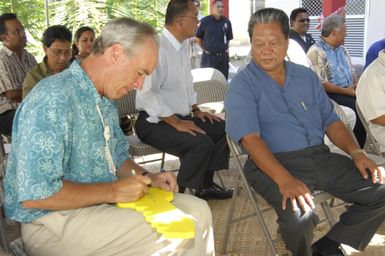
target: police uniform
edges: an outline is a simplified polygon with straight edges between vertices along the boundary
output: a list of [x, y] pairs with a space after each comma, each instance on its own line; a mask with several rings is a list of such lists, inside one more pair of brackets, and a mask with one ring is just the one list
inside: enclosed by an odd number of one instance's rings
[[228, 78], [229, 64], [229, 55], [228, 51], [229, 45], [229, 41], [233, 39], [232, 29], [230, 20], [228, 18], [224, 17], [218, 20], [212, 15], [208, 15], [202, 19], [197, 31], [196, 37], [201, 39], [203, 42], [203, 51], [201, 63], [201, 67], [210, 67], [215, 68], [221, 71], [227, 79]]

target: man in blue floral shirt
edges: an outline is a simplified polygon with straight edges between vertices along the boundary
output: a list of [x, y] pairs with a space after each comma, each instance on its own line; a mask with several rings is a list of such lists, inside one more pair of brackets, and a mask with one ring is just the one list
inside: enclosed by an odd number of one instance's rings
[[22, 223], [21, 230], [26, 252], [30, 255], [148, 255], [169, 254], [176, 251], [180, 255], [209, 255], [213, 253], [213, 240], [210, 210], [204, 201], [189, 195], [175, 194], [174, 205], [191, 216], [196, 223], [195, 239], [168, 239], [155, 232], [140, 213], [130, 209], [121, 209], [116, 207], [114, 203], [135, 201], [147, 193], [149, 185], [176, 192], [178, 188], [173, 173], [149, 174], [128, 157], [128, 143], [119, 126], [117, 111], [111, 100], [120, 98], [133, 89], [142, 89], [144, 77], [153, 71], [158, 61], [158, 45], [154, 31], [149, 25], [126, 18], [121, 18], [108, 23], [93, 46], [92, 54], [80, 64], [75, 61], [69, 69], [40, 81], [18, 109], [13, 128], [13, 140], [12, 151], [9, 158], [5, 183], [5, 208], [7, 216]]
[[[357, 114], [355, 106], [356, 97], [355, 90], [357, 84], [357, 80], [354, 75], [354, 70], [352, 66], [351, 59], [344, 45], [347, 29], [345, 19], [336, 13], [327, 17], [322, 24], [321, 36], [319, 41], [315, 44], [311, 46], [307, 53], [307, 55], [312, 65], [312, 68], [318, 76], [328, 95], [328, 96], [339, 104], [352, 109]], [[354, 128], [354, 133], [359, 143], [360, 147], [364, 147], [366, 139], [366, 132], [361, 122], [358, 119]]]

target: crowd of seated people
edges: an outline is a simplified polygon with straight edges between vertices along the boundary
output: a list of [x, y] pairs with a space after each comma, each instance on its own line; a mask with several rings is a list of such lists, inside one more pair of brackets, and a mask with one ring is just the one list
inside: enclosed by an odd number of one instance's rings
[[[359, 80], [355, 77], [348, 51], [343, 46], [346, 33], [345, 19], [335, 13], [325, 18], [317, 43], [309, 33], [309, 16], [305, 8], [296, 8], [289, 17], [280, 9], [264, 8], [251, 15], [248, 29], [251, 45], [250, 61], [232, 80], [225, 100], [226, 120], [200, 110], [192, 80], [188, 39], [196, 35], [198, 12], [193, 0], [170, 0], [167, 6], [164, 27], [160, 35], [148, 24], [128, 18], [120, 18], [109, 21], [97, 37], [93, 28], [85, 26], [78, 29], [72, 38], [71, 30], [61, 25], [50, 26], [43, 32], [42, 43], [44, 58], [40, 63], [25, 49], [27, 40], [24, 27], [14, 13], [0, 14], [0, 39], [3, 44], [0, 54], [0, 134], [12, 135], [12, 149], [8, 158], [5, 182], [5, 212], [7, 217], [20, 222], [24, 249], [30, 255], [215, 255], [212, 215], [206, 200], [232, 198], [233, 191], [217, 185], [213, 179], [215, 171], [229, 168], [229, 150], [226, 140], [226, 132], [245, 149], [249, 156], [244, 167], [249, 184], [272, 205], [277, 214], [281, 234], [287, 248], [293, 255], [309, 256], [344, 255], [339, 245], [346, 244], [363, 251], [385, 218], [385, 171], [368, 158], [364, 150], [366, 132], [354, 113], [356, 99], [376, 138], [385, 149], [385, 106], [382, 99], [385, 88], [385, 50], [377, 45], [378, 58], [369, 65]], [[135, 129], [142, 141], [179, 158], [181, 164], [177, 177], [173, 172], [149, 173], [128, 155], [129, 144], [120, 126], [114, 101], [126, 95], [130, 90], [137, 90], [136, 106], [140, 111]], [[151, 186], [175, 193], [173, 204], [194, 222], [194, 238], [168, 238], [156, 232], [139, 211], [117, 208], [115, 203], [136, 201], [147, 194]], [[315, 226], [318, 222], [312, 195], [313, 190], [322, 190], [352, 204], [326, 235], [313, 243]], [[330, 98], [344, 106], [351, 117], [358, 144], [334, 112]], [[348, 156], [333, 153], [324, 143], [325, 135]], [[185, 188], [191, 188], [193, 195], [184, 194]]]

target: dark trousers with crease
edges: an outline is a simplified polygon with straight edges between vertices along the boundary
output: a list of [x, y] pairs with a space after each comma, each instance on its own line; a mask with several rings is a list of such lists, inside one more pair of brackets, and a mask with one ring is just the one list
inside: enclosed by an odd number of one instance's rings
[[[368, 180], [364, 179], [356, 168], [353, 161], [348, 157], [335, 153], [331, 153], [328, 147], [324, 145], [320, 145], [296, 151], [274, 154], [279, 161], [292, 175], [305, 183], [310, 190], [320, 190], [328, 192], [334, 196], [352, 204], [345, 213], [341, 215], [339, 220], [327, 234], [328, 238], [337, 242], [346, 244], [358, 250], [364, 250], [378, 229], [385, 219], [385, 185], [373, 184], [370, 175]], [[293, 212], [288, 200], [286, 210], [282, 210], [282, 196], [276, 183], [256, 166], [249, 158], [245, 164], [245, 174], [251, 186], [273, 206], [277, 214], [282, 236], [288, 249], [296, 256], [312, 256], [311, 246], [314, 230], [319, 220], [317, 215], [312, 211], [306, 213], [300, 210]]]
[[9, 110], [5, 112], [0, 114], [0, 134], [5, 134], [3, 135], [11, 136], [12, 132], [12, 126], [14, 117], [16, 110]]
[[218, 70], [225, 76], [226, 80], [228, 79], [229, 67], [229, 55], [227, 52], [223, 52], [220, 56], [212, 55], [206, 54], [208, 53], [203, 52], [201, 62], [201, 68], [207, 67], [211, 67], [216, 69]]
[[212, 186], [214, 171], [224, 169], [228, 169], [229, 161], [229, 151], [225, 134], [225, 121], [210, 123], [207, 119], [204, 123], [198, 118], [187, 116], [178, 116], [180, 119], [193, 121], [196, 125], [206, 132], [206, 134], [198, 134], [194, 136], [186, 132], [182, 132], [178, 131], [173, 127], [162, 121], [158, 123], [151, 123], [147, 121], [148, 114], [141, 111], [135, 124], [136, 131], [138, 136], [143, 142], [169, 154], [179, 157], [181, 163], [177, 179], [179, 187], [186, 187], [200, 190], [199, 189]]

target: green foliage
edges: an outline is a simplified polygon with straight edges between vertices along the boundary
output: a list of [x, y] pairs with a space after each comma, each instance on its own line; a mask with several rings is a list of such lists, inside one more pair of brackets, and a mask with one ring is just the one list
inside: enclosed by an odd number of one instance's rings
[[[119, 17], [130, 17], [150, 24], [160, 31], [164, 23], [164, 15], [166, 11], [168, 0], [48, 0], [48, 6], [49, 25], [59, 24], [67, 26], [73, 33], [80, 27], [85, 25], [94, 28], [97, 34], [109, 20]], [[35, 56], [42, 56], [41, 38], [44, 31], [47, 27], [45, 8], [45, 0], [2, 0], [0, 3], [0, 13], [13, 12], [17, 14], [19, 19], [26, 28], [29, 43], [27, 47]]]

